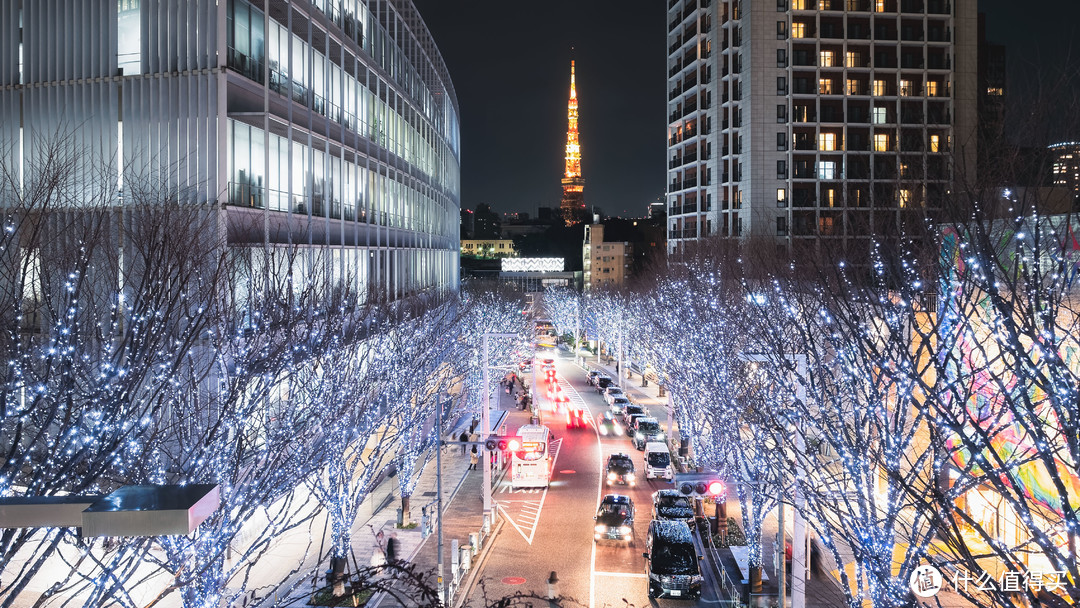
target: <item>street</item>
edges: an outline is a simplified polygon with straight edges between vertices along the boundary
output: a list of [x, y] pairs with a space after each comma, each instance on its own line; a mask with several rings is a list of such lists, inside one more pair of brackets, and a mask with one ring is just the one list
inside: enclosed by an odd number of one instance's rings
[[[507, 523], [485, 561], [480, 582], [471, 597], [477, 598], [484, 592], [490, 599], [521, 592], [547, 596], [549, 575], [556, 573], [556, 594], [590, 608], [607, 606], [688, 605], [686, 601], [648, 599], [643, 553], [651, 515], [651, 493], [673, 485], [667, 480], [645, 480], [643, 452], [635, 449], [626, 436], [600, 437], [594, 422], [608, 408], [598, 391], [586, 383], [586, 371], [574, 363], [569, 353], [556, 356], [557, 381], [571, 404], [583, 403], [588, 410], [586, 427], [567, 429], [565, 411], [552, 412], [552, 402], [547, 398], [542, 374], [534, 373], [534, 394], [543, 411], [543, 421], [554, 434], [551, 449], [556, 456], [549, 489], [511, 489], [505, 478], [493, 494]], [[630, 495], [636, 507], [632, 541], [593, 540], [593, 517], [604, 493]], [[607, 457], [616, 452], [630, 455], [637, 473], [636, 486], [606, 485], [604, 475]], [[701, 604], [715, 604], [718, 597], [706, 567]], [[666, 425], [665, 413], [654, 409], [650, 413]]]

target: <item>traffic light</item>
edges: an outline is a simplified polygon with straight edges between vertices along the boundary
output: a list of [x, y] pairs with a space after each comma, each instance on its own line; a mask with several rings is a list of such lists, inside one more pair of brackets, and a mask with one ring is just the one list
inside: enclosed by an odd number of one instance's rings
[[726, 486], [716, 473], [682, 473], [675, 476], [675, 485], [679, 490], [681, 494], [691, 497], [712, 497], [721, 496], [726, 493]]
[[512, 436], [490, 435], [485, 441], [485, 448], [489, 451], [499, 450], [502, 451], [517, 451], [521, 449], [522, 441], [520, 437], [516, 436]]

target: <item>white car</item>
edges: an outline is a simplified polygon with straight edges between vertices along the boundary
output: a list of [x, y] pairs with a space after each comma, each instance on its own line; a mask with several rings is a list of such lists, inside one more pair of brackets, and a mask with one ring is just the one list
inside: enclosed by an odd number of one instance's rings
[[605, 389], [604, 396], [605, 401], [607, 402], [609, 406], [613, 404], [613, 399], [616, 397], [625, 397], [624, 391], [620, 387], [612, 385]]

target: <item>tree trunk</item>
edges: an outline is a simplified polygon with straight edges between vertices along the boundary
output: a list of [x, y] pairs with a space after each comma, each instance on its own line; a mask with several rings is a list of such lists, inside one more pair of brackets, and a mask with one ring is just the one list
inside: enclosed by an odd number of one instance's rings
[[334, 597], [340, 597], [345, 595], [345, 581], [346, 579], [345, 572], [347, 564], [347, 557], [331, 557], [331, 573], [330, 577], [333, 583], [332, 593]]
[[401, 508], [402, 514], [401, 523], [402, 527], [408, 526], [411, 520], [410, 515], [410, 500], [411, 496], [407, 495], [401, 495]]

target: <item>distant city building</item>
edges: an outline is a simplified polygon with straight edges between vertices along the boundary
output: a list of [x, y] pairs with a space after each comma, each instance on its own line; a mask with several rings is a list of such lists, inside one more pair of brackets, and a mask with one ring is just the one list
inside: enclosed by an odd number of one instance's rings
[[512, 256], [516, 255], [513, 241], [509, 239], [463, 239], [461, 242], [461, 254], [482, 258], [499, 258]]
[[582, 175], [581, 164], [581, 152], [578, 135], [578, 109], [575, 80], [574, 61], [571, 62], [570, 92], [568, 106], [568, 123], [567, 140], [565, 152], [565, 172], [562, 181], [563, 192], [560, 207], [561, 214], [565, 223], [569, 226], [582, 220], [584, 215], [584, 191], [585, 181]]
[[1049, 146], [1049, 150], [1052, 156], [1052, 185], [1057, 186], [1063, 186], [1071, 191], [1075, 195], [1080, 195], [1080, 142], [1063, 142]]
[[471, 238], [475, 230], [474, 213], [471, 209], [461, 209], [460, 214], [460, 238]]
[[993, 142], [1003, 142], [1004, 127], [1006, 80], [1006, 46], [989, 42], [986, 38], [986, 16], [981, 12], [978, 16], [978, 63], [977, 78], [979, 150], [981, 154], [979, 171], [981, 176], [990, 159], [999, 153]]
[[473, 238], [478, 239], [499, 239], [501, 236], [501, 221], [499, 216], [496, 212], [492, 211], [490, 205], [482, 203], [476, 206], [473, 215], [474, 228], [472, 234]]
[[604, 224], [585, 224], [583, 251], [583, 281], [585, 291], [597, 287], [622, 285], [628, 277], [630, 265], [633, 259], [633, 248], [629, 242], [604, 242]]
[[650, 219], [659, 219], [664, 217], [666, 213], [666, 207], [665, 203], [662, 199], [649, 204], [647, 211], [647, 217]]
[[836, 243], [854, 252], [868, 247], [870, 234], [893, 234], [909, 219], [905, 209], [919, 211], [941, 207], [951, 187], [953, 158], [972, 163], [960, 168], [971, 177], [975, 164], [977, 29], [976, 0], [780, 0], [773, 2], [670, 0], [667, 14], [668, 82], [668, 249], [712, 234], [727, 237], [771, 237], [780, 245]]
[[530, 221], [530, 215], [526, 212], [511, 212], [509, 213], [503, 213], [503, 223], [504, 225], [512, 223], [525, 223]]

